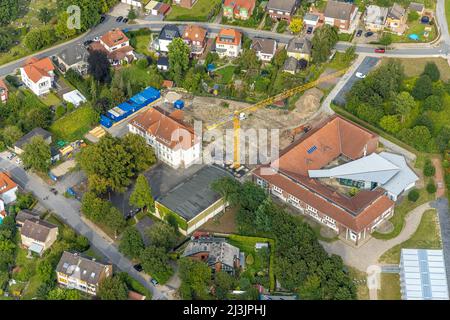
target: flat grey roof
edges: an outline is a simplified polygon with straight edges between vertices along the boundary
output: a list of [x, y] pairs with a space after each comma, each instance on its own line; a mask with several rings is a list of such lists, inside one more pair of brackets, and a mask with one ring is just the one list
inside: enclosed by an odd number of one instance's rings
[[210, 188], [211, 184], [215, 181], [223, 177], [233, 177], [224, 170], [214, 166], [206, 166], [162, 196], [157, 199], [157, 202], [189, 221], [216, 202], [222, 197]]

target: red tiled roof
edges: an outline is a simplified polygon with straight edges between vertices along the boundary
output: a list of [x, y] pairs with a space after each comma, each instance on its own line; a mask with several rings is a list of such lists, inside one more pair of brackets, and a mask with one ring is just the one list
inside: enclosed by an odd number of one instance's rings
[[6, 85], [2, 79], [0, 79], [0, 88], [5, 89], [7, 91], [8, 90]]
[[[239, 45], [241, 42], [242, 34], [238, 31], [234, 29], [221, 29], [216, 39], [216, 43], [230, 45]], [[221, 41], [220, 38], [223, 37], [228, 37], [234, 39], [230, 42], [226, 41]]]
[[129, 40], [125, 34], [119, 29], [113, 29], [105, 34], [101, 37], [101, 41], [105, 43], [108, 47], [113, 47], [121, 44]]
[[246, 8], [249, 13], [249, 17], [250, 16], [254, 8], [255, 8], [256, 0], [225, 0], [224, 3], [224, 7], [232, 7], [233, 9], [233, 13], [235, 14], [239, 14], [240, 7], [241, 8]]
[[184, 31], [183, 34], [183, 39], [193, 41], [198, 41], [202, 42], [205, 40], [207, 32], [204, 28], [194, 25], [188, 25]]
[[0, 172], [0, 194], [6, 193], [8, 191], [18, 186], [17, 185], [13, 180], [12, 180], [8, 174], [4, 172]]
[[146, 297], [134, 291], [129, 291], [128, 294], [128, 300], [145, 300]]
[[[308, 169], [320, 169], [341, 155], [353, 160], [363, 157], [365, 151], [368, 155], [376, 150], [379, 136], [353, 123], [338, 116], [332, 116], [316, 129], [311, 131], [301, 139], [281, 152], [280, 157], [269, 165], [262, 166], [256, 170], [254, 174], [284, 190], [284, 191], [301, 200], [346, 226], [357, 232], [370, 225], [372, 221], [394, 205], [394, 202], [384, 195], [384, 189], [380, 188], [372, 191], [362, 190], [353, 197], [346, 196], [323, 184], [318, 180], [309, 178]], [[261, 167], [279, 169], [272, 175], [262, 175]]]
[[36, 83], [37, 82], [43, 77], [50, 77], [49, 72], [54, 70], [54, 67], [50, 59], [47, 57], [40, 60], [34, 57], [31, 57], [33, 58], [28, 59], [23, 68], [29, 79]]
[[[175, 111], [170, 114], [159, 108], [155, 107], [135, 117], [130, 123], [141, 130], [145, 131], [156, 137], [157, 140], [161, 143], [172, 149], [176, 148], [180, 145], [185, 150], [190, 148], [195, 144], [197, 139], [194, 134], [193, 128], [185, 124], [181, 119], [182, 113]], [[172, 140], [172, 135], [177, 134], [177, 132], [180, 134], [180, 139], [177, 141]], [[184, 132], [189, 132], [189, 139], [184, 139], [183, 134]], [[182, 131], [176, 131], [181, 129]]]

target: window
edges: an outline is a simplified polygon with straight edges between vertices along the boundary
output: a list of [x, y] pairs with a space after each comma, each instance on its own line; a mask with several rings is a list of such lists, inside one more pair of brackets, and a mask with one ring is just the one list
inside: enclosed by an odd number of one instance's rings
[[273, 190], [274, 191], [278, 193], [282, 193], [284, 191], [282, 189], [274, 185], [272, 188]]
[[307, 205], [307, 210], [313, 212], [313, 213], [317, 213], [318, 211], [318, 210], [314, 208], [309, 205]]
[[299, 203], [299, 199], [298, 199], [291, 195], [289, 195], [289, 200], [290, 200], [296, 203]]

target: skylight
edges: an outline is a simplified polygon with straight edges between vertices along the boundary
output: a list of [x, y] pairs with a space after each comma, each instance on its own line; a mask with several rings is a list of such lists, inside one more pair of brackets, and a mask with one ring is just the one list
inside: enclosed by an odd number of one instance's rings
[[312, 153], [317, 150], [317, 146], [313, 145], [312, 147], [307, 150], [308, 155], [309, 154], [313, 154]]

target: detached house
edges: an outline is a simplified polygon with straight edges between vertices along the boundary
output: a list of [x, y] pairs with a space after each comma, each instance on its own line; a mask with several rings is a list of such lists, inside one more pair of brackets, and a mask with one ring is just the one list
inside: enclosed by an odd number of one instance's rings
[[92, 260], [81, 256], [77, 253], [72, 253], [65, 251], [62, 256], [56, 268], [57, 278], [58, 284], [66, 287], [69, 289], [75, 289], [93, 295], [97, 294], [100, 283], [105, 279], [113, 275], [112, 265], [108, 264], [103, 264], [93, 259]]
[[3, 204], [8, 204], [14, 202], [16, 199], [16, 193], [18, 189], [17, 185], [10, 177], [6, 172], [1, 172], [0, 170], [0, 199], [5, 203]]
[[45, 250], [49, 249], [52, 245], [57, 239], [58, 233], [58, 227], [46, 221], [41, 220], [37, 219], [27, 219], [24, 223], [20, 230], [22, 246], [28, 249], [29, 251], [37, 253], [38, 255], [42, 255]]
[[255, 8], [256, 4], [256, 0], [225, 0], [223, 6], [223, 15], [228, 18], [240, 19], [241, 20], [246, 20], [250, 18]]
[[259, 60], [266, 62], [270, 62], [273, 58], [276, 52], [277, 48], [277, 41], [272, 39], [255, 38], [253, 40], [251, 48], [255, 51], [257, 56]]
[[366, 30], [376, 32], [384, 29], [388, 13], [388, 8], [376, 6], [377, 5], [371, 5], [367, 7], [367, 8], [364, 15], [364, 21]]
[[89, 54], [86, 48], [81, 44], [72, 47], [66, 48], [57, 55], [58, 66], [61, 72], [64, 74], [69, 70], [73, 70], [82, 75], [87, 74], [88, 68], [88, 58]]
[[358, 12], [358, 8], [353, 4], [349, 3], [331, 0], [327, 2], [327, 4], [324, 13], [325, 20], [325, 24], [336, 26], [339, 30], [344, 31], [349, 31], [352, 24], [355, 20]]
[[204, 52], [207, 42], [207, 30], [201, 27], [193, 25], [188, 25], [185, 29], [183, 33], [183, 40], [190, 46], [192, 55], [200, 55]]
[[292, 17], [296, 11], [299, 5], [300, 1], [298, 0], [269, 0], [269, 1], [266, 7], [266, 11], [272, 19], [277, 20], [286, 20], [290, 22]]
[[303, 59], [309, 61], [311, 57], [311, 50], [312, 46], [310, 40], [304, 37], [295, 37], [289, 41], [289, 43], [287, 47], [287, 56], [295, 58], [296, 60], [300, 60]]
[[90, 46], [91, 50], [103, 51], [107, 56], [113, 66], [116, 66], [124, 62], [129, 63], [136, 59], [133, 47], [131, 47], [128, 37], [119, 29], [113, 29], [105, 34], [100, 38], [99, 42], [95, 42]]
[[23, 153], [25, 145], [30, 142], [33, 137], [39, 136], [43, 138], [46, 143], [50, 145], [52, 142], [52, 137], [51, 133], [46, 130], [43, 129], [38, 127], [29, 132], [16, 141], [14, 145], [14, 149], [15, 153], [19, 155]]
[[34, 57], [29, 59], [28, 59], [24, 66], [20, 70], [21, 78], [24, 84], [34, 93], [39, 96], [43, 95], [48, 93], [53, 86], [54, 80], [54, 67], [51, 61], [48, 57], [40, 60]]
[[177, 110], [169, 114], [165, 111], [157, 107], [155, 107], [137, 116], [129, 122], [129, 132], [140, 135], [146, 139], [147, 143], [155, 149], [155, 153], [158, 159], [166, 163], [174, 168], [184, 167], [188, 167], [196, 162], [200, 158], [201, 146], [201, 142], [195, 134], [193, 128], [183, 122], [183, 111]]
[[213, 273], [223, 271], [234, 275], [236, 271], [241, 268], [241, 254], [244, 258], [244, 254], [240, 252], [239, 248], [227, 243], [225, 238], [205, 237], [200, 237], [200, 238], [190, 241], [183, 254], [184, 257], [188, 257], [195, 260], [206, 262], [211, 269]]
[[241, 50], [242, 38], [242, 34], [234, 29], [222, 29], [219, 33], [216, 39], [215, 48], [216, 51], [221, 58], [226, 57], [236, 58], [240, 54]]
[[404, 33], [407, 27], [406, 22], [407, 18], [406, 11], [403, 7], [396, 3], [395, 2], [391, 8], [389, 8], [386, 21], [386, 25], [391, 31], [400, 35]]
[[8, 99], [8, 89], [6, 85], [2, 79], [0, 79], [0, 103], [6, 103], [6, 102]]
[[174, 25], [165, 25], [162, 29], [159, 35], [158, 40], [158, 50], [161, 52], [167, 52], [169, 51], [168, 47], [171, 42], [176, 38], [181, 38], [181, 34], [179, 29], [178, 26]]

